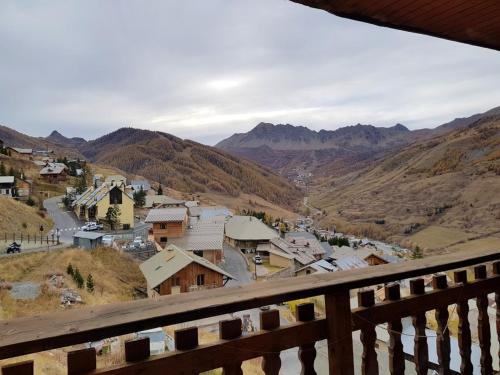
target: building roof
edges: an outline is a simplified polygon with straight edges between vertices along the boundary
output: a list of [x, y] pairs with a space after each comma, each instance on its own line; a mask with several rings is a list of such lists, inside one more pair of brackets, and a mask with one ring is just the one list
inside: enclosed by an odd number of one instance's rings
[[108, 184], [112, 184], [117, 182], [121, 182], [126, 183], [126, 177], [125, 177], [121, 175], [111, 175], [105, 178], [105, 182]]
[[11, 149], [17, 152], [17, 153], [24, 154], [32, 154], [34, 150], [26, 148], [8, 147]]
[[188, 252], [174, 245], [169, 245], [167, 248], [161, 251], [141, 264], [140, 268], [148, 283], [148, 288], [155, 288], [166, 280], [180, 271], [193, 262], [231, 279], [235, 279], [232, 275], [205, 259], [194, 254], [195, 253]]
[[500, 2], [488, 0], [465, 1], [461, 0], [434, 1], [420, 0], [379, 1], [367, 0], [292, 0], [292, 1], [313, 7], [322, 9], [338, 16], [401, 30], [419, 33], [469, 44], [500, 50], [500, 24], [498, 20], [500, 16]]
[[62, 173], [66, 170], [66, 166], [64, 164], [58, 163], [50, 163], [40, 170], [40, 175], [58, 175]]
[[227, 217], [232, 216], [232, 212], [226, 207], [222, 206], [190, 206], [189, 209], [189, 216], [195, 217], [199, 217], [201, 219], [209, 219], [215, 217]]
[[187, 213], [187, 208], [183, 207], [177, 208], [162, 208], [154, 209], [150, 210], [147, 216], [145, 221], [146, 223], [165, 222], [177, 222], [184, 221], [186, 217]]
[[146, 208], [150, 208], [154, 205], [180, 205], [184, 204], [184, 200], [179, 200], [168, 196], [162, 195], [146, 195], [145, 200], [145, 206]]
[[185, 250], [191, 251], [202, 250], [223, 250], [224, 232], [224, 217], [216, 217], [209, 219], [202, 219], [198, 220], [194, 218], [189, 218], [189, 223], [183, 236], [179, 238], [169, 238], [167, 244], [173, 244]]
[[245, 241], [270, 240], [279, 236], [279, 233], [269, 227], [257, 218], [250, 216], [234, 216], [228, 220], [225, 226], [225, 233], [227, 237], [237, 240]]
[[314, 262], [318, 259], [314, 256], [315, 252], [311, 247], [306, 246], [306, 242], [298, 242], [294, 244], [291, 242], [278, 237], [271, 240], [272, 245], [276, 248], [273, 252], [274, 254], [279, 255], [278, 253], [274, 252], [275, 251], [281, 252], [287, 254], [295, 259], [299, 264], [306, 265]]
[[372, 256], [380, 259], [386, 263], [388, 264], [395, 263], [400, 263], [404, 261], [403, 259], [398, 257], [394, 255], [389, 255], [381, 253], [372, 253], [363, 259], [365, 259], [365, 260], [370, 257], [372, 257]]
[[87, 239], [94, 240], [102, 237], [106, 234], [94, 232], [79, 231], [73, 235], [73, 237]]
[[130, 186], [135, 190], [140, 190], [141, 186], [144, 191], [147, 191], [151, 189], [151, 187], [150, 183], [146, 180], [133, 180], [130, 182]]
[[369, 267], [369, 265], [366, 261], [362, 259], [357, 256], [346, 256], [348, 257], [344, 257], [341, 259], [337, 259], [334, 263], [337, 268], [342, 271], [345, 270], [349, 270]]
[[15, 180], [15, 177], [13, 176], [0, 176], [0, 184], [13, 184]]

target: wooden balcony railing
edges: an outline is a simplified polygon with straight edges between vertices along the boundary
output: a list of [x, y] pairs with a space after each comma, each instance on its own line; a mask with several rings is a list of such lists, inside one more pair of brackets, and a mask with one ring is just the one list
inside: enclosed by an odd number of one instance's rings
[[[96, 349], [72, 350], [67, 355], [67, 374], [194, 374], [223, 367], [225, 374], [242, 374], [242, 362], [252, 358], [262, 357], [262, 368], [265, 374], [278, 374], [281, 366], [280, 351], [297, 347], [302, 374], [315, 374], [314, 365], [316, 355], [315, 342], [326, 339], [330, 374], [354, 375], [353, 332], [359, 330], [363, 351], [361, 365], [363, 374], [379, 374], [379, 366], [376, 348], [377, 324], [386, 323], [390, 338], [388, 349], [390, 374], [403, 374], [405, 370], [405, 357], [401, 337], [403, 317], [411, 317], [415, 330], [413, 359], [418, 374], [426, 374], [430, 366], [426, 328], [426, 311], [435, 311], [436, 323], [436, 349], [439, 360], [438, 368], [439, 374], [450, 374], [450, 336], [448, 328], [448, 305], [455, 305], [459, 319], [458, 338], [461, 360], [461, 374], [472, 374], [471, 351], [471, 333], [468, 317], [469, 300], [476, 299], [478, 311], [478, 333], [481, 352], [481, 374], [494, 375], [493, 359], [498, 353], [491, 353], [491, 328], [488, 313], [488, 294], [495, 293], [497, 306], [496, 315], [496, 333], [500, 332], [500, 251], [482, 251], [475, 254], [459, 253], [427, 258], [395, 265], [376, 266], [366, 269], [307, 276], [230, 288], [222, 288], [159, 298], [107, 305], [0, 322], [0, 359], [4, 359], [87, 342], [163, 326], [167, 326], [297, 299], [321, 295], [325, 298], [325, 317], [316, 317], [313, 303], [298, 304], [295, 323], [281, 327], [278, 310], [261, 311], [260, 316], [260, 331], [242, 336], [241, 320], [233, 319], [220, 322], [220, 341], [199, 345], [197, 327], [180, 329], [175, 332], [175, 351], [150, 358], [148, 338], [125, 342], [125, 363], [113, 367], [96, 369]], [[454, 271], [454, 283], [449, 286], [445, 274], [434, 275], [431, 291], [426, 291], [422, 276], [474, 266], [474, 280], [467, 280], [467, 273], [463, 270]], [[3, 375], [15, 375], [33, 374], [33, 360], [2, 367]], [[371, 286], [385, 284], [385, 302], [376, 303]], [[416, 277], [410, 281], [411, 295], [402, 298], [397, 281]], [[351, 309], [350, 292], [354, 290], [361, 290], [358, 295], [359, 307]]]

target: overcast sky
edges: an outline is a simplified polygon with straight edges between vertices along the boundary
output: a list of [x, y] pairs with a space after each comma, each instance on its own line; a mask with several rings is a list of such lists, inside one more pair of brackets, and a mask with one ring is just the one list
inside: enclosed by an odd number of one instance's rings
[[411, 128], [432, 127], [457, 117], [470, 115], [500, 105], [500, 53], [486, 49], [379, 27], [344, 19], [284, 0], [261, 0], [53, 1], [0, 1], [0, 123], [35, 136], [46, 136], [55, 128], [67, 136], [81, 136], [92, 139], [124, 126], [160, 130], [211, 145], [233, 133], [248, 131], [261, 121], [308, 126], [313, 129], [331, 129], [358, 123], [389, 126], [399, 122]]

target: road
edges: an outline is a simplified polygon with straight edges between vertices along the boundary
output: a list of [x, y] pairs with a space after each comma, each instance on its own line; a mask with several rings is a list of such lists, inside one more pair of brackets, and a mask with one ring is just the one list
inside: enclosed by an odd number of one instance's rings
[[304, 197], [303, 201], [303, 205], [311, 210], [311, 216], [318, 215], [322, 215], [322, 211], [314, 207], [309, 204], [309, 197]]
[[243, 256], [238, 249], [236, 249], [227, 244], [224, 244], [224, 255], [225, 261], [222, 265], [222, 268], [234, 276], [238, 280], [230, 280], [227, 284], [227, 286], [235, 286], [245, 284], [252, 282], [252, 274], [248, 270], [247, 264]]
[[50, 198], [44, 201], [44, 207], [47, 211], [48, 215], [51, 217], [54, 222], [54, 230], [59, 229], [60, 237], [60, 241], [64, 243], [73, 243], [73, 234], [84, 224], [76, 219], [72, 212], [66, 210], [62, 205], [62, 196]]

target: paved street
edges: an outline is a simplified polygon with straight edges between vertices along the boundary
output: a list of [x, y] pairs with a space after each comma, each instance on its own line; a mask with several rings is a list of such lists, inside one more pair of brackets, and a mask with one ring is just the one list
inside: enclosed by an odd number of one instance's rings
[[247, 264], [242, 254], [236, 249], [227, 244], [224, 244], [224, 254], [225, 262], [220, 266], [225, 270], [235, 277], [238, 280], [232, 280], [228, 282], [227, 286], [235, 286], [245, 284], [252, 282], [252, 274], [248, 271]]
[[62, 196], [58, 196], [45, 200], [43, 204], [48, 214], [54, 222], [54, 230], [59, 229], [60, 237], [60, 241], [64, 243], [73, 243], [72, 235], [84, 224], [79, 222], [72, 213], [67, 211], [64, 207], [62, 208], [58, 207], [61, 203]]

